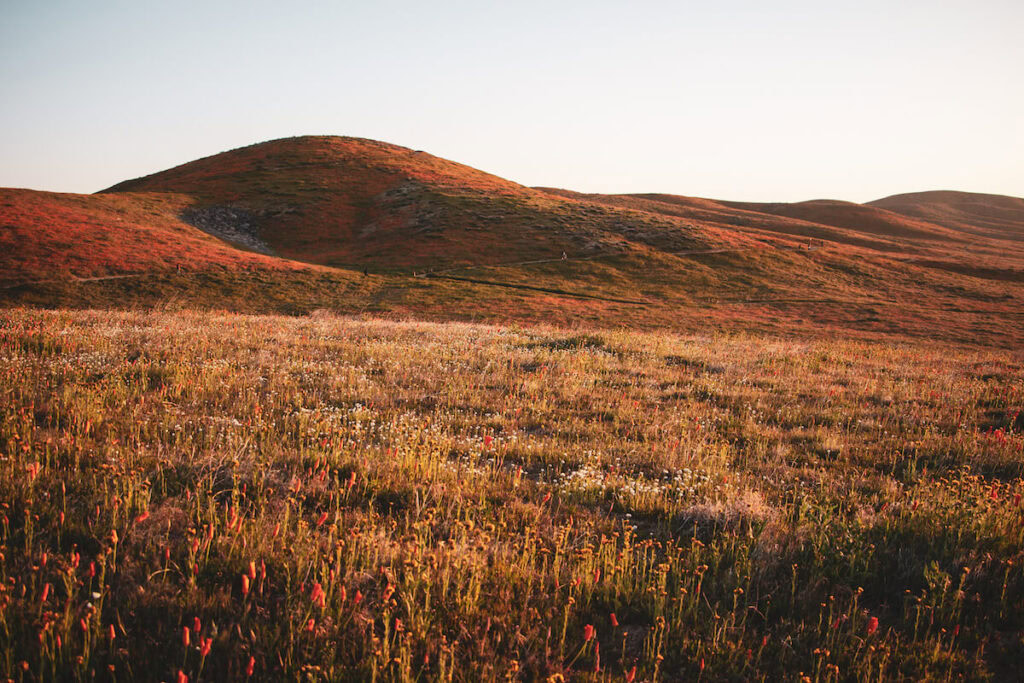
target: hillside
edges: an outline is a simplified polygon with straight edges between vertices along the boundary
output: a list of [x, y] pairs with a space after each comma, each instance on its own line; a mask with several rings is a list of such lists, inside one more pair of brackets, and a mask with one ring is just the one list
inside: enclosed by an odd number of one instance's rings
[[964, 233], [992, 238], [1024, 242], [1024, 199], [1008, 196], [948, 191], [932, 191], [895, 195], [870, 202], [869, 205], [950, 228]]
[[[443, 320], [476, 320], [759, 332], [786, 334], [934, 338], [982, 345], [1013, 346], [1024, 341], [1024, 243], [1012, 238], [1013, 199], [996, 204], [992, 216], [965, 229], [877, 206], [825, 200], [790, 204], [753, 204], [669, 195], [591, 195], [545, 188], [528, 188], [466, 166], [403, 147], [364, 139], [320, 136], [276, 140], [222, 153], [117, 185], [96, 195], [71, 195], [9, 189], [0, 193], [1, 301], [4, 305], [96, 307], [175, 306], [297, 314], [319, 309]], [[959, 221], [983, 214], [976, 201], [959, 200]]]
[[308, 270], [310, 266], [239, 249], [182, 221], [178, 216], [187, 207], [187, 198], [171, 194], [77, 195], [0, 188], [0, 274], [0, 284], [60, 277], [89, 278], [155, 271], [224, 269], [229, 270]]
[[616, 211], [553, 197], [463, 165], [396, 145], [355, 138], [313, 136], [272, 141], [226, 152], [109, 188], [105, 193], [140, 192], [172, 192], [190, 197], [190, 218], [194, 223], [213, 222], [228, 206], [255, 227], [259, 237], [274, 254], [303, 261], [335, 266], [384, 268], [437, 266], [501, 261], [603, 251], [628, 241], [678, 249], [705, 246], [706, 237], [685, 229], [678, 223], [645, 213]]

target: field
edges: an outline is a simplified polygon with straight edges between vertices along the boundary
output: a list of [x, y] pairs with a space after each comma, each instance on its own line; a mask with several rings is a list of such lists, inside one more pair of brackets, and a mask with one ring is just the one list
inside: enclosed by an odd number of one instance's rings
[[737, 333], [705, 335], [373, 320], [324, 314], [282, 317], [211, 313], [8, 310], [0, 317], [0, 674], [15, 680], [460, 680], [977, 680], [1017, 678], [1024, 651], [1024, 359], [1019, 352], [917, 342], [903, 345]]

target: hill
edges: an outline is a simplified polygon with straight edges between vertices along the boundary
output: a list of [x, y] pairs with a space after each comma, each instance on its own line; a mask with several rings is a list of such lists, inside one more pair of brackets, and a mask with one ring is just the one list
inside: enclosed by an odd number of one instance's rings
[[[670, 195], [591, 195], [547, 188], [530, 188], [416, 150], [359, 138], [312, 136], [271, 141], [225, 152], [117, 185], [95, 195], [69, 195], [10, 189], [0, 193], [1, 303], [6, 304], [90, 307], [177, 306], [296, 314], [322, 309], [426, 318], [764, 332], [784, 334], [939, 338], [986, 345], [1012, 346], [1024, 340], [1024, 243], [1011, 237], [1013, 201], [996, 203], [988, 220], [962, 228], [880, 206], [821, 200], [794, 204], [754, 204]], [[958, 221], [984, 215], [978, 199], [959, 199]]]
[[930, 191], [916, 193], [900, 194], [869, 202], [868, 205], [922, 220], [968, 234], [991, 238], [1024, 242], [1024, 199], [1008, 196], [950, 191]]
[[266, 142], [208, 157], [153, 175], [115, 185], [104, 193], [141, 192], [174, 193], [189, 196], [191, 203], [186, 219], [198, 225], [232, 227], [223, 210], [229, 206], [238, 220], [255, 227], [258, 236], [273, 253], [292, 259], [335, 266], [384, 268], [421, 267], [490, 262], [601, 251], [621, 244], [627, 228], [633, 228], [632, 241], [679, 249], [705, 245], [699, 236], [683, 231], [678, 223], [642, 213], [628, 214], [550, 196], [469, 167], [400, 146], [358, 138], [311, 136]]
[[309, 270], [310, 266], [240, 249], [191, 226], [178, 217], [188, 204], [187, 197], [163, 193], [143, 193], [92, 196], [0, 188], [0, 274], [0, 284], [60, 277], [90, 278], [151, 271], [223, 269]]

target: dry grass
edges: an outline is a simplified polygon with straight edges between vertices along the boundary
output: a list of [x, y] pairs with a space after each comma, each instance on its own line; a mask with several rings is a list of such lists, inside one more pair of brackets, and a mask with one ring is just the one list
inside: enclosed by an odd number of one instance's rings
[[594, 680], [779, 679], [804, 675], [813, 680], [1006, 678], [1024, 653], [1024, 512], [1021, 508], [1024, 378], [1018, 354], [832, 341], [792, 341], [749, 335], [691, 336], [346, 319], [324, 314], [299, 319], [190, 313], [46, 312], [10, 309], [0, 317], [0, 672], [16, 680], [87, 679], [238, 679], [297, 680], [475, 680], [565, 678]]

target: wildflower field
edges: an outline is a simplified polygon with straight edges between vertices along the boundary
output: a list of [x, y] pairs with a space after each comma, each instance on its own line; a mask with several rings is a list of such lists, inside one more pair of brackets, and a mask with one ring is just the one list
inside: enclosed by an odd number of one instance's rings
[[663, 681], [676, 680], [1002, 680], [1019, 678], [1024, 654], [1024, 358], [1019, 352], [922, 343], [895, 346], [867, 341], [381, 321], [329, 316], [281, 317], [210, 313], [11, 310], [0, 311], [0, 676], [18, 681], [73, 680]]

